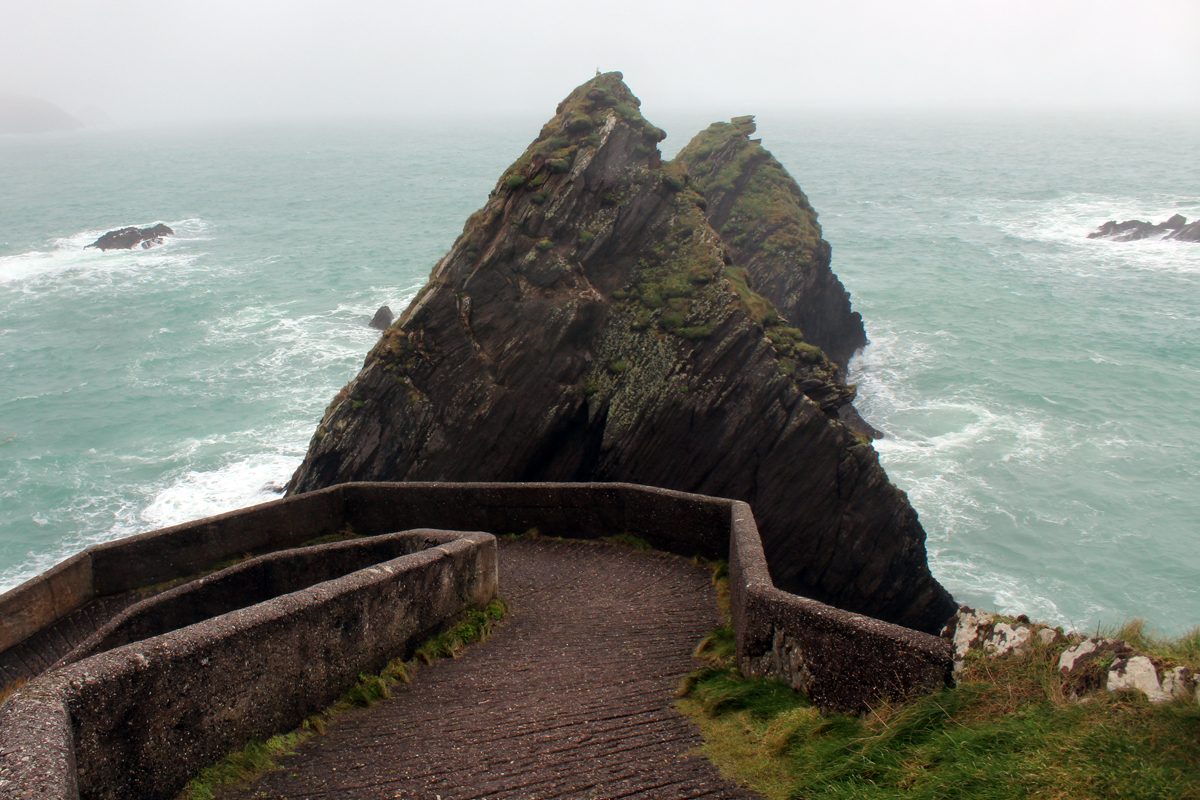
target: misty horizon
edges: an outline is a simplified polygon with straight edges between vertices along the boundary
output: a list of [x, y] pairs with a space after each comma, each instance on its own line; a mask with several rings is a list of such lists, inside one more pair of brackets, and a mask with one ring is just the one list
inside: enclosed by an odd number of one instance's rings
[[718, 3], [608, 3], [600, 13], [534, 0], [497, 7], [454, 2], [431, 6], [376, 3], [209, 3], [201, 8], [130, 2], [116, 8], [68, 0], [59, 3], [15, 7], [0, 39], [0, 92], [46, 100], [88, 123], [126, 126], [273, 119], [468, 117], [538, 118], [596, 70], [621, 71], [651, 118], [656, 114], [695, 114], [720, 119], [743, 113], [785, 115], [828, 112], [924, 112], [1195, 115], [1199, 112], [1200, 6], [1178, 0], [1156, 0], [1152, 3], [1025, 2], [984, 8], [939, 1], [897, 6], [876, 1], [836, 8], [764, 2], [737, 9]]

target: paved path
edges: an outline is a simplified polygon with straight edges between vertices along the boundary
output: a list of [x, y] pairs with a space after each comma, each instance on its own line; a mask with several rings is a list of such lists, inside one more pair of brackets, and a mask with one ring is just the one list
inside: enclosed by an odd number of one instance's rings
[[722, 779], [707, 761], [693, 753], [701, 741], [692, 725], [671, 708], [679, 679], [695, 667], [690, 650], [718, 621], [708, 573], [675, 556], [594, 543], [512, 539], [500, 543], [500, 576], [510, 613], [487, 642], [470, 646], [463, 657], [420, 668], [412, 687], [375, 706], [342, 714], [323, 736], [314, 737], [276, 771], [250, 786], [222, 798], [337, 798], [405, 800], [547, 800], [551, 798], [753, 798], [751, 794]]

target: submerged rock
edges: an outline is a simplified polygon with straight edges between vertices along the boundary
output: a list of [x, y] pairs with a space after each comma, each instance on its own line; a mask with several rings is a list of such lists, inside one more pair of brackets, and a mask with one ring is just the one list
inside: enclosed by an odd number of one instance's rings
[[[644, 119], [618, 72], [598, 76], [572, 92], [526, 152], [509, 168], [397, 323], [388, 328], [358, 374], [329, 405], [288, 490], [294, 494], [349, 480], [627, 481], [748, 500], [753, 506], [776, 584], [834, 605], [933, 632], [955, 611], [952, 599], [928, 572], [923, 531], [905, 495], [889, 482], [867, 437], [842, 422], [855, 392], [843, 379], [844, 361], [866, 338], [844, 290], [831, 271], [812, 209], [786, 173], [748, 134], [745, 122], [714, 134], [724, 142], [704, 152], [709, 129], [674, 163], [664, 164], [656, 145], [666, 134]], [[729, 163], [743, 170], [730, 186], [718, 178]], [[765, 224], [753, 219], [755, 208], [772, 218]]]
[[153, 226], [144, 228], [128, 227], [107, 232], [86, 248], [97, 248], [103, 251], [115, 249], [130, 249], [139, 245], [144, 249], [163, 243], [163, 237], [175, 235], [173, 229], [161, 222]]
[[381, 330], [385, 330], [391, 325], [394, 320], [394, 314], [388, 305], [384, 305], [377, 310], [369, 323], [369, 327]]

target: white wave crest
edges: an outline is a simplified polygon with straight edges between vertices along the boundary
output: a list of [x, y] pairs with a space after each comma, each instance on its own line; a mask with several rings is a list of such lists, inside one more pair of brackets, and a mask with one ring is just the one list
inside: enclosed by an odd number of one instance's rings
[[278, 498], [278, 494], [268, 489], [268, 485], [285, 483], [299, 464], [300, 458], [282, 453], [268, 453], [236, 460], [214, 470], [188, 470], [174, 477], [167, 486], [158, 491], [150, 502], [137, 516], [143, 529], [160, 528], [241, 508]]
[[1056, 246], [1054, 253], [1068, 258], [1063, 266], [1090, 275], [1117, 270], [1142, 270], [1200, 274], [1200, 248], [1195, 243], [1156, 239], [1122, 242], [1105, 239], [1089, 239], [1088, 235], [1109, 220], [1123, 221], [1133, 219], [1158, 223], [1180, 213], [1192, 221], [1200, 217], [1200, 198], [1172, 195], [1136, 197], [1075, 193], [1061, 199], [1003, 207], [985, 207], [981, 214], [981, 222], [993, 224], [1014, 239]]

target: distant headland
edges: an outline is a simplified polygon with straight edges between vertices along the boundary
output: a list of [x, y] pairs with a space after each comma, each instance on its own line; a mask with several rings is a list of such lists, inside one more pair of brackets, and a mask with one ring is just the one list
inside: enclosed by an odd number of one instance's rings
[[48, 101], [38, 98], [0, 92], [0, 134], [34, 134], [76, 130], [84, 127], [84, 123], [58, 106]]

